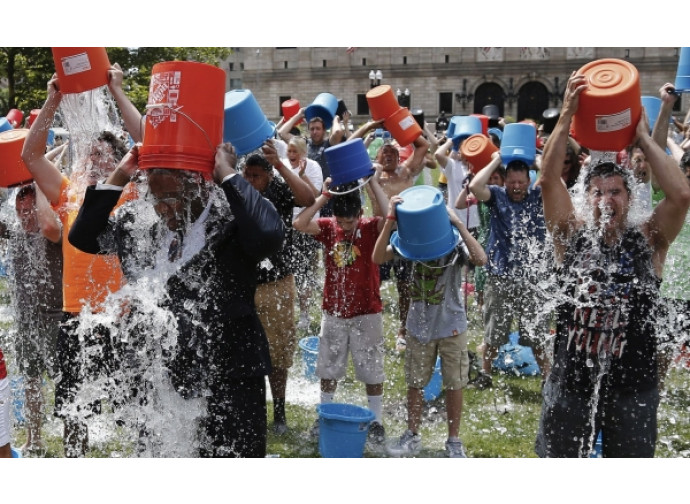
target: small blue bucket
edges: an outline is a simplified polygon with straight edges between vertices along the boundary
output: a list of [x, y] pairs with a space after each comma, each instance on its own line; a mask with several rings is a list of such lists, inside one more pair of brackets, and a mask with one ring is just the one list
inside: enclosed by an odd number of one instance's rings
[[354, 405], [337, 403], [319, 404], [316, 409], [319, 416], [319, 452], [323, 458], [362, 458], [370, 424], [375, 419], [375, 414], [367, 408]]
[[436, 361], [435, 367], [431, 378], [428, 384], [424, 388], [424, 400], [428, 402], [434, 400], [441, 394], [442, 386], [441, 363], [440, 355]]
[[461, 141], [473, 135], [482, 133], [482, 124], [481, 119], [477, 116], [452, 116], [446, 134], [446, 138], [452, 138], [453, 142], [453, 150], [458, 151]]
[[399, 194], [404, 200], [396, 207], [398, 230], [392, 233], [390, 243], [399, 254], [409, 260], [428, 261], [440, 258], [451, 252], [459, 244], [460, 237], [458, 229], [451, 224], [446, 208], [445, 200], [441, 191], [434, 187], [426, 185], [410, 187]]
[[338, 101], [337, 97], [330, 93], [320, 93], [309, 106], [306, 107], [305, 112], [305, 117], [307, 122], [316, 117], [320, 117], [324, 122], [325, 129], [329, 129], [332, 125], [334, 118], [338, 109]]
[[251, 91], [247, 89], [236, 89], [226, 92], [224, 99], [224, 113], [223, 136], [224, 142], [231, 142], [235, 148], [237, 154], [241, 156], [261, 147], [266, 140], [273, 137], [275, 133], [275, 125], [267, 119]]
[[501, 141], [500, 153], [503, 164], [506, 165], [513, 161], [521, 161], [530, 166], [534, 163], [536, 156], [536, 128], [530, 124], [524, 123], [512, 123], [506, 125], [503, 131], [503, 135]]
[[16, 448], [11, 446], [10, 448], [11, 452], [11, 458], [22, 458], [22, 456], [21, 451]]
[[662, 102], [660, 98], [653, 96], [642, 96], [641, 101], [649, 122], [650, 131], [652, 131], [657, 119], [661, 108]]
[[312, 381], [319, 380], [315, 373], [319, 347], [320, 338], [316, 336], [310, 336], [303, 338], [299, 341], [298, 345], [301, 351], [302, 359], [304, 366], [304, 376]]
[[324, 152], [331, 174], [332, 181], [331, 186], [337, 186], [358, 180], [358, 179], [368, 177], [375, 173], [372, 161], [362, 139], [357, 138], [334, 146], [328, 147]]
[[488, 132], [491, 136], [491, 134], [496, 135], [499, 141], [499, 145], [502, 142], [503, 132], [500, 128], [490, 128], [489, 127]]
[[682, 47], [680, 50], [679, 58], [676, 76], [674, 86], [677, 93], [685, 93], [690, 92], [690, 47]]
[[1, 132], [13, 129], [13, 127], [11, 123], [5, 118], [7, 117], [0, 117], [0, 132]]
[[519, 336], [519, 332], [514, 332], [509, 335], [510, 342], [498, 348], [498, 357], [492, 362], [493, 366], [502, 371], [524, 376], [534, 376], [541, 373], [531, 348], [524, 346], [518, 344]]

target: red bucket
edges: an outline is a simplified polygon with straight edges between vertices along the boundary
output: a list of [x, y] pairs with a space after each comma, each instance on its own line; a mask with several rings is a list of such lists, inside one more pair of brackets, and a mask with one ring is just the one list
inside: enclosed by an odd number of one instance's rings
[[[298, 113], [300, 108], [300, 102], [295, 99], [290, 99], [283, 102], [281, 106], [283, 114], [284, 121], [286, 122]], [[303, 122], [303, 118], [295, 124], [295, 126]]]
[[32, 125], [40, 113], [42, 109], [32, 109], [27, 120], [27, 125], [30, 129]]
[[148, 99], [144, 142], [139, 153], [139, 165], [141, 169], [167, 168], [197, 171], [209, 173], [213, 172], [216, 147], [222, 142], [224, 112], [225, 72], [216, 66], [195, 62], [174, 61], [159, 63], [153, 66]]
[[7, 113], [6, 118], [12, 126], [12, 127], [16, 129], [21, 127], [24, 114], [21, 110], [16, 109], [12, 109]]
[[475, 174], [485, 167], [491, 160], [491, 155], [499, 150], [494, 144], [490, 138], [482, 134], [474, 134], [466, 139], [463, 143], [460, 150], [462, 155], [469, 164], [470, 171]]
[[97, 88], [108, 84], [108, 72], [111, 67], [105, 47], [70, 48], [66, 47], [53, 47], [52, 51], [55, 67], [59, 80], [60, 91], [65, 94], [78, 93]]
[[479, 118], [481, 122], [482, 128], [482, 133], [486, 136], [488, 136], [488, 132], [489, 118], [487, 115], [479, 114], [470, 114]]
[[33, 177], [26, 167], [21, 157], [21, 153], [23, 148], [25, 139], [29, 131], [28, 129], [12, 129], [0, 133], [0, 187], [6, 188], [23, 184], [32, 181]]
[[641, 115], [641, 94], [638, 69], [627, 61], [615, 59], [601, 59], [589, 63], [580, 68], [578, 74], [586, 75], [588, 88], [580, 94], [578, 110], [574, 116], [572, 125], [579, 143], [591, 150], [604, 151], [618, 151], [629, 145], [634, 139], [637, 124]]
[[365, 94], [369, 107], [371, 117], [376, 121], [383, 119], [387, 119], [394, 114], [401, 108], [390, 85], [382, 85], [374, 88]]
[[412, 114], [407, 108], [402, 107], [384, 121], [385, 128], [390, 132], [392, 136], [402, 148], [412, 143], [423, 133], [422, 130]]

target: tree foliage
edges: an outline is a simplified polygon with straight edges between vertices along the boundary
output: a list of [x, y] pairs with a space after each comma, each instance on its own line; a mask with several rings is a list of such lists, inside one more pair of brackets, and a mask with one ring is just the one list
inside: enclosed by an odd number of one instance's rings
[[[24, 111], [26, 118], [30, 110], [41, 108], [47, 96], [46, 85], [55, 70], [51, 49], [44, 47], [0, 47], [0, 117], [5, 116], [10, 109], [16, 108]], [[125, 72], [124, 87], [130, 99], [140, 111], [144, 114], [148, 96], [149, 83], [152, 67], [157, 63], [167, 61], [195, 61], [217, 65], [231, 53], [231, 48], [195, 47], [140, 47], [136, 48], [116, 47], [106, 48], [110, 62], [119, 64]]]

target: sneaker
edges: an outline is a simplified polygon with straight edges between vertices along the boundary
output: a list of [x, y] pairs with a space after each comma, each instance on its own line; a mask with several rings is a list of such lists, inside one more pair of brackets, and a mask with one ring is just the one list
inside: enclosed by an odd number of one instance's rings
[[462, 441], [458, 440], [450, 440], [446, 441], [445, 446], [446, 455], [450, 458], [467, 458]]
[[311, 429], [310, 430], [310, 436], [313, 438], [318, 439], [320, 435], [320, 420], [316, 419]]
[[367, 445], [371, 447], [372, 449], [376, 447], [381, 446], [385, 443], [385, 430], [382, 424], [374, 420], [370, 425], [368, 432]]
[[393, 457], [414, 456], [421, 450], [421, 434], [415, 434], [409, 429], [403, 433], [401, 437], [386, 447], [386, 450], [389, 455]]
[[476, 378], [468, 383], [468, 388], [474, 388], [480, 390], [484, 390], [493, 387], [492, 377], [488, 374], [484, 372], [480, 372]]

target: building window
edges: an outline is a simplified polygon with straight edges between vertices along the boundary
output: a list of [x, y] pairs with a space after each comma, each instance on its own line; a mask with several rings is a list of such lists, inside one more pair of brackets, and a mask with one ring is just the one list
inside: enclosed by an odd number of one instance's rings
[[244, 70], [244, 62], [240, 62], [240, 70]]
[[242, 79], [230, 79], [230, 88], [233, 89], [241, 89], [242, 87]]
[[362, 66], [366, 66], [366, 58], [362, 58]]
[[403, 56], [403, 65], [407, 65], [407, 56]]
[[322, 60], [322, 67], [326, 68], [327, 66], [327, 60]]
[[452, 113], [453, 99], [453, 92], [440, 92], [439, 95], [439, 112], [444, 112], [448, 114]]
[[450, 61], [449, 55], [445, 55], [445, 62], [447, 65]]
[[234, 62], [230, 62], [229, 65], [229, 70], [230, 72], [234, 71]]
[[284, 69], [288, 69], [288, 61], [284, 61]]
[[357, 94], [357, 115], [364, 116], [369, 116], [369, 107], [368, 102], [366, 98], [366, 94]]

